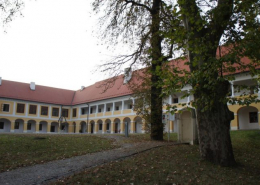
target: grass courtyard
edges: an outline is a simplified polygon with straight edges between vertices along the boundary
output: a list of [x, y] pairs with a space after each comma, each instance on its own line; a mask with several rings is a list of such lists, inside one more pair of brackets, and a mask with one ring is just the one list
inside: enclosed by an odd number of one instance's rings
[[[200, 160], [198, 146], [179, 145], [173, 146], [166, 146], [158, 148], [142, 153], [121, 161], [116, 161], [84, 171], [54, 183], [53, 184], [118, 184], [159, 184], [167, 185], [199, 184], [203, 185], [207, 184], [216, 185], [222, 184], [226, 185], [235, 184], [245, 184], [256, 185], [260, 184], [260, 133], [259, 129], [254, 131], [232, 131], [231, 134], [235, 158], [238, 164], [237, 167], [230, 168], [217, 166], [205, 161]], [[137, 136], [139, 140], [141, 136]]]
[[58, 135], [45, 134], [47, 135], [39, 134], [0, 134], [0, 172], [7, 171], [21, 167], [30, 166], [36, 164], [47, 163], [45, 162], [56, 160], [77, 156], [100, 151], [105, 150], [112, 149], [118, 146], [113, 145], [111, 140], [105, 139], [98, 137], [90, 135], [64, 135], [56, 134]]

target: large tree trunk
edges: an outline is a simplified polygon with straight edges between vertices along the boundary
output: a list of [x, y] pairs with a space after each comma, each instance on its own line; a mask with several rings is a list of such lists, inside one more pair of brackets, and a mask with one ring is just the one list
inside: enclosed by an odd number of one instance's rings
[[154, 0], [153, 3], [151, 15], [152, 16], [151, 35], [151, 56], [152, 60], [151, 73], [151, 139], [154, 140], [163, 140], [163, 133], [162, 112], [162, 100], [161, 95], [160, 97], [162, 91], [160, 77], [160, 71], [158, 74], [158, 69], [159, 71], [161, 70], [162, 62], [161, 44], [162, 40], [159, 33], [160, 27], [160, 8], [161, 0]]
[[[232, 166], [236, 163], [234, 158], [232, 146], [230, 136], [230, 123], [233, 118], [234, 120], [234, 114], [228, 109], [227, 105], [219, 100], [223, 99], [227, 95], [229, 83], [228, 81], [222, 81], [217, 84], [218, 87], [214, 88], [216, 92], [210, 92], [215, 94], [211, 98], [211, 102], [213, 102], [212, 108], [205, 110], [202, 109], [210, 102], [205, 102], [205, 104], [198, 104], [197, 109], [198, 129], [200, 148], [201, 157], [216, 164], [224, 166]], [[195, 93], [195, 100], [201, 96], [199, 91]], [[205, 84], [199, 84], [202, 86]]]

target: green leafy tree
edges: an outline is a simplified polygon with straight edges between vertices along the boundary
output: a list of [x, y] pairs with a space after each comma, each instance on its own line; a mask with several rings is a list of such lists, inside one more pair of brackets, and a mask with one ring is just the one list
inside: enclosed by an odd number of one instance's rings
[[[165, 32], [165, 37], [171, 38], [171, 42], [178, 46], [176, 49], [183, 52], [183, 60], [187, 60], [186, 65], [189, 65], [189, 71], [178, 69], [175, 64], [177, 60], [171, 63], [171, 68], [183, 74], [177, 78], [173, 74], [171, 77], [172, 71], [166, 74], [170, 77], [165, 81], [166, 93], [180, 90], [184, 85], [190, 85], [193, 89], [184, 96], [194, 94], [194, 100], [193, 105], [196, 109], [198, 124], [199, 141], [201, 157], [205, 159], [224, 166], [233, 166], [235, 163], [230, 136], [230, 122], [234, 119], [234, 115], [228, 108], [227, 103], [233, 104], [238, 103], [247, 105], [253, 102], [259, 102], [256, 96], [241, 97], [239, 98], [229, 97], [229, 93], [230, 85], [229, 80], [233, 80], [233, 75], [227, 75], [239, 71], [249, 71], [253, 76], [258, 74], [259, 58], [260, 45], [259, 38], [259, 1], [255, 0], [246, 0], [242, 1], [234, 0], [178, 0], [176, 6], [167, 6], [171, 10], [176, 18], [172, 23], [174, 32]], [[176, 84], [183, 84], [178, 87], [171, 85], [172, 81], [180, 81]], [[250, 63], [241, 60], [244, 57], [250, 57]]]

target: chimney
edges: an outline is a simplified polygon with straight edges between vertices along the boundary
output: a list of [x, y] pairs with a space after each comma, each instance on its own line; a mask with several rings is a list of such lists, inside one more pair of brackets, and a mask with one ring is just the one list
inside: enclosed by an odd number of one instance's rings
[[35, 89], [35, 82], [31, 82], [30, 85], [30, 89], [34, 91]]
[[0, 77], [0, 87], [2, 83], [2, 77]]
[[124, 71], [124, 84], [126, 84], [131, 80], [132, 74], [131, 68], [129, 67], [130, 68], [125, 68]]

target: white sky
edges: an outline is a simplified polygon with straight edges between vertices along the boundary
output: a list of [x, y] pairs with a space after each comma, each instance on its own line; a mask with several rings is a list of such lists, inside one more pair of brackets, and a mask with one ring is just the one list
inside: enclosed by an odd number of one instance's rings
[[105, 46], [100, 44], [101, 40], [96, 37], [92, 32], [98, 32], [97, 19], [91, 9], [91, 0], [25, 0], [25, 6], [22, 11], [23, 17], [17, 17], [4, 28], [0, 26], [0, 76], [2, 79], [29, 83], [34, 82], [39, 85], [43, 85], [60, 88], [76, 90], [83, 86], [87, 86], [106, 78], [101, 72], [93, 72], [98, 64], [108, 60], [114, 54], [107, 50]]

